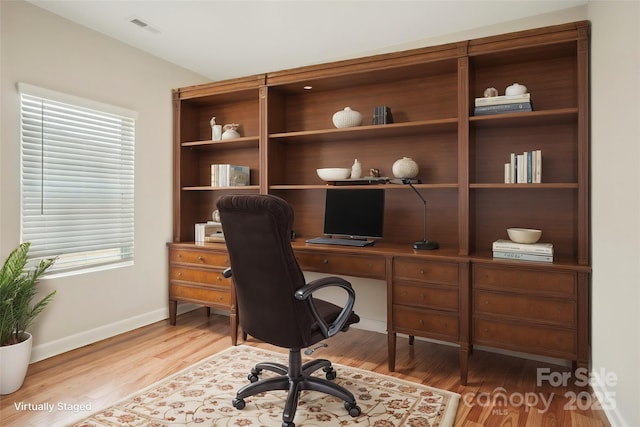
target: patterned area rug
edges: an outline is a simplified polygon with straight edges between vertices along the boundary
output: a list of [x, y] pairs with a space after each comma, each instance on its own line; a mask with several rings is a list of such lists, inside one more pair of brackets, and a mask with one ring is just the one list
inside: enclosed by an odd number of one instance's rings
[[[84, 420], [63, 424], [77, 426], [146, 426], [219, 426], [230, 427], [251, 426], [262, 427], [281, 426], [286, 391], [274, 391], [251, 397], [246, 399], [246, 407], [242, 410], [235, 409], [231, 403], [237, 389], [248, 383], [247, 375], [256, 363], [264, 361], [279, 361], [287, 364], [287, 355], [242, 345], [224, 350], [170, 377], [166, 378], [110, 407], [94, 414]], [[396, 426], [429, 427], [433, 426], [448, 427], [453, 425], [459, 398], [458, 394], [338, 364], [333, 364], [338, 376], [336, 381], [352, 392], [362, 410], [362, 416], [353, 418], [346, 412], [342, 401], [318, 392], [302, 391], [294, 422], [299, 427], [329, 427], [360, 426], [389, 427]], [[264, 370], [260, 378], [276, 375]], [[321, 369], [316, 375], [324, 375]]]

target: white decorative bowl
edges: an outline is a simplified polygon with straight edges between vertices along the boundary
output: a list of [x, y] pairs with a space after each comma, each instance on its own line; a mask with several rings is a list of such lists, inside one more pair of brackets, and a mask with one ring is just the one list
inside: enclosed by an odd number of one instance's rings
[[362, 115], [357, 111], [353, 110], [349, 107], [347, 107], [342, 110], [335, 113], [332, 118], [333, 124], [338, 128], [344, 128], [360, 126], [362, 122]]
[[325, 181], [332, 181], [346, 179], [350, 177], [351, 173], [351, 168], [317, 168], [317, 173], [320, 178]]
[[542, 234], [542, 231], [537, 229], [517, 228], [508, 228], [507, 231], [509, 238], [514, 242], [519, 243], [532, 244], [537, 242], [540, 238]]

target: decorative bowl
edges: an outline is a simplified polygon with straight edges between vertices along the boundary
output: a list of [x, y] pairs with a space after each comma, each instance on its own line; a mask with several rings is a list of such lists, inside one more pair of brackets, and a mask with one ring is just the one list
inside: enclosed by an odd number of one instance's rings
[[517, 243], [532, 244], [537, 242], [540, 238], [542, 234], [542, 231], [537, 229], [517, 228], [508, 228], [507, 231], [509, 237], [512, 241]]
[[335, 113], [332, 117], [332, 121], [336, 128], [344, 128], [360, 126], [362, 122], [362, 115], [357, 111], [353, 110], [349, 107], [347, 107], [342, 110]]
[[325, 181], [333, 181], [337, 180], [346, 179], [350, 177], [351, 173], [351, 168], [317, 168], [317, 173], [320, 178]]

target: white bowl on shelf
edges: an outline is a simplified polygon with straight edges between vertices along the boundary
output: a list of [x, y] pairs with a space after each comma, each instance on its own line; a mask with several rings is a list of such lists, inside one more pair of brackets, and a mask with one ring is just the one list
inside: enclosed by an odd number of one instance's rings
[[316, 170], [318, 175], [322, 180], [327, 181], [333, 181], [345, 179], [349, 178], [351, 173], [351, 168], [320, 168]]
[[512, 241], [517, 243], [532, 244], [537, 242], [540, 238], [542, 234], [542, 231], [537, 229], [519, 228], [508, 228], [507, 231], [509, 237]]

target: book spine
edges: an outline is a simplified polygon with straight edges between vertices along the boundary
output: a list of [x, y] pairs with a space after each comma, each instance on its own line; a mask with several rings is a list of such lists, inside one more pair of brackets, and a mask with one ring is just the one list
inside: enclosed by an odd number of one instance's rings
[[511, 164], [509, 163], [505, 163], [504, 166], [504, 183], [509, 184], [507, 183], [511, 183]]
[[536, 162], [535, 175], [534, 173], [535, 178], [534, 182], [537, 183], [541, 183], [542, 181], [542, 159], [541, 150], [536, 150], [535, 153], [535, 164]]
[[516, 163], [516, 157], [515, 153], [511, 153], [510, 156], [510, 164], [511, 168], [510, 173], [510, 183], [516, 183], [516, 172], [517, 168]]
[[532, 183], [533, 181], [533, 177], [534, 173], [532, 171], [533, 161], [532, 156], [532, 152], [529, 151], [524, 153], [526, 156], [526, 182], [528, 183]]
[[523, 244], [507, 241], [501, 242], [494, 242], [492, 246], [492, 251], [525, 253], [530, 254], [534, 254], [553, 255], [553, 248], [548, 246], [542, 246], [534, 244]]
[[520, 154], [516, 156], [517, 161], [516, 164], [516, 170], [517, 176], [516, 183], [525, 183], [526, 181], [525, 168], [525, 160], [523, 155]]
[[513, 252], [499, 251], [493, 251], [493, 258], [506, 259], [510, 259], [527, 261], [548, 262], [553, 262], [553, 256], [551, 255], [532, 254], [526, 253]]
[[476, 107], [474, 109], [474, 115], [488, 115], [493, 114], [514, 112], [525, 111], [532, 111], [531, 104], [527, 102], [522, 103], [503, 104], [495, 105], [491, 105]]
[[493, 105], [510, 104], [515, 103], [530, 102], [531, 98], [529, 93], [521, 95], [505, 96], [488, 97], [480, 98], [475, 98], [475, 107], [482, 106]]

